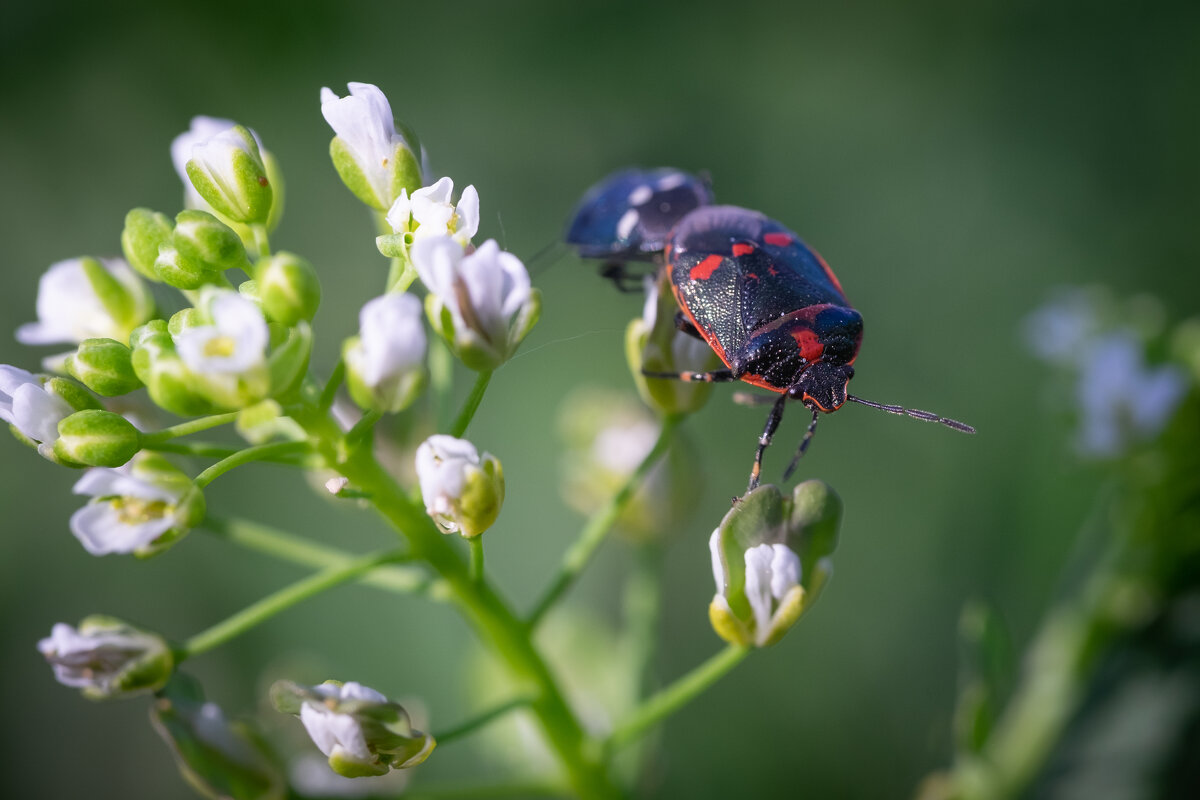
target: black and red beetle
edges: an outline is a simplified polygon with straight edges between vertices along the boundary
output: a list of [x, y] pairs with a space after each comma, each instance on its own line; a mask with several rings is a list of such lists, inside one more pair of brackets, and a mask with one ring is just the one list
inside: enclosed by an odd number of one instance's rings
[[[728, 368], [711, 372], [645, 373], [650, 377], [712, 382], [742, 381], [778, 393], [759, 441], [747, 491], [758, 486], [762, 457], [779, 425], [787, 399], [798, 400], [812, 412], [812, 420], [783, 479], [789, 477], [813, 437], [819, 414], [834, 412], [848, 401], [973, 433], [974, 427], [929, 412], [872, 402], [847, 393], [862, 338], [862, 317], [849, 303], [836, 276], [821, 257], [785, 226], [759, 213], [739, 207], [702, 204], [676, 217], [662, 245], [662, 261], [681, 311], [676, 320], [682, 332], [704, 339]], [[603, 257], [633, 255], [613, 246]], [[607, 218], [628, 213], [610, 205], [605, 212]], [[653, 203], [653, 197], [637, 198]]]

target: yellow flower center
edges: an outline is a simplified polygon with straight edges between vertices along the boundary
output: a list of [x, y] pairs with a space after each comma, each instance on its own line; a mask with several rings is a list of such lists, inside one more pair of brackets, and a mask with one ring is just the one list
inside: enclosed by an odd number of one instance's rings
[[111, 501], [122, 523], [132, 525], [141, 524], [165, 516], [170, 507], [166, 502], [159, 500], [147, 500], [130, 497], [120, 497]]
[[208, 357], [229, 357], [233, 355], [236, 345], [234, 339], [228, 336], [218, 336], [212, 338], [205, 343], [204, 350], [204, 355]]

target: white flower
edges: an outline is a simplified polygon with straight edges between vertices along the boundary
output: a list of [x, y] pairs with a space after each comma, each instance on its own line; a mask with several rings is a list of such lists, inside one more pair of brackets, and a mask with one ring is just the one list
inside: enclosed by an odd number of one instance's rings
[[322, 87], [320, 97], [322, 114], [335, 133], [348, 147], [378, 202], [378, 207], [387, 208], [393, 200], [392, 185], [397, 147], [412, 150], [402, 135], [397, 132], [390, 105], [384, 93], [374, 84], [351, 82], [348, 86], [350, 94], [339, 98], [330, 88]]
[[93, 500], [73, 514], [70, 521], [71, 531], [89, 553], [98, 556], [114, 553], [130, 553], [147, 548], [156, 540], [183, 523], [177, 505], [184, 493], [182, 486], [169, 487], [149, 481], [134, 474], [132, 462], [117, 468], [90, 468], [74, 486], [73, 493], [92, 496]]
[[433, 236], [450, 236], [465, 249], [479, 228], [479, 199], [477, 191], [472, 184], [464, 189], [457, 205], [451, 202], [454, 181], [444, 176], [434, 184], [415, 191], [410, 199], [403, 189], [388, 213], [387, 220], [395, 233], [412, 232], [415, 239]]
[[[300, 711], [300, 718], [310, 737], [321, 752], [328, 757], [366, 763], [373, 761], [375, 757], [368, 747], [365, 734], [360, 722], [354, 715], [336, 712], [326, 705], [305, 700]], [[330, 698], [336, 701], [357, 700], [381, 703], [388, 703], [387, 698], [375, 690], [354, 682], [348, 682], [339, 686], [327, 683], [312, 687], [313, 691], [325, 698]]]
[[103, 698], [122, 693], [160, 688], [171, 674], [173, 660], [170, 650], [160, 637], [138, 630], [118, 620], [95, 616], [83, 620], [77, 629], [65, 623], [54, 624], [50, 637], [38, 641], [38, 649], [52, 666], [57, 680], [64, 685], [81, 689], [88, 697]]
[[20, 326], [15, 337], [23, 344], [35, 345], [61, 343], [77, 344], [88, 338], [110, 338], [127, 343], [131, 330], [146, 321], [154, 314], [153, 299], [141, 279], [123, 259], [80, 259], [63, 260], [52, 265], [40, 279], [36, 305], [38, 321]]
[[1077, 447], [1085, 454], [1102, 457], [1115, 456], [1133, 440], [1148, 440], [1163, 430], [1186, 393], [1187, 383], [1179, 368], [1168, 365], [1152, 368], [1146, 366], [1142, 345], [1131, 332], [1117, 332], [1091, 341], [1080, 358], [1081, 372], [1077, 388], [1077, 396], [1082, 418]]
[[375, 298], [364, 305], [360, 313], [360, 345], [353, 352], [352, 359], [369, 387], [378, 388], [386, 381], [393, 380], [420, 367], [425, 354], [426, 339], [422, 321], [421, 302], [413, 295], [392, 293]]
[[[762, 543], [748, 548], [744, 553], [744, 595], [751, 608], [753, 623], [751, 630], [755, 645], [762, 647], [777, 633], [777, 627], [792, 624], [797, 613], [795, 606], [801, 575], [801, 563], [797, 554], [783, 543]], [[710, 539], [710, 549], [717, 593], [713, 603], [732, 615], [728, 599], [729, 586], [721, 558], [721, 529], [717, 528]]]
[[498, 515], [504, 494], [504, 482], [499, 462], [487, 452], [481, 457], [472, 442], [446, 435], [433, 435], [418, 447], [415, 460], [416, 471], [426, 510], [444, 533], [460, 532], [464, 537], [474, 537], [490, 526]]
[[630, 475], [651, 451], [659, 435], [659, 425], [650, 420], [640, 419], [634, 421], [622, 420], [603, 428], [597, 435], [592, 445], [592, 456], [600, 467], [624, 477]]
[[508, 343], [512, 321], [530, 300], [531, 288], [529, 276], [521, 260], [511, 253], [501, 251], [495, 240], [488, 240], [470, 255], [465, 255], [462, 247], [447, 235], [417, 240], [413, 247], [413, 262], [423, 283], [451, 312], [457, 330], [473, 330], [494, 346], [504, 349]]
[[185, 208], [212, 211], [211, 207], [196, 191], [187, 173], [186, 164], [193, 156], [193, 147], [235, 127], [238, 123], [228, 119], [203, 116], [192, 117], [189, 130], [176, 136], [171, 145], [171, 156], [174, 167], [185, 188]]
[[61, 396], [48, 392], [40, 378], [24, 370], [8, 365], [0, 365], [0, 419], [15, 427], [23, 436], [37, 444], [48, 447], [58, 438], [58, 423], [75, 411]]
[[775, 614], [790, 591], [800, 583], [801, 564], [798, 556], [784, 544], [761, 544], [748, 549], [745, 554], [745, 592], [755, 618], [756, 638], [761, 646], [771, 629]]
[[174, 337], [177, 350], [188, 369], [197, 374], [218, 376], [243, 374], [264, 366], [269, 334], [262, 312], [252, 301], [231, 290], [215, 290], [208, 308], [213, 324], [186, 328]]

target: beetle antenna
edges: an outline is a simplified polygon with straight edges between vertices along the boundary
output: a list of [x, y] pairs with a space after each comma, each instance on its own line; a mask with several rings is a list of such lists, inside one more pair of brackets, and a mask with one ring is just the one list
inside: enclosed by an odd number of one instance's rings
[[881, 410], [889, 413], [908, 416], [923, 421], [940, 423], [945, 426], [958, 431], [971, 434], [976, 433], [976, 429], [968, 424], [940, 416], [931, 412], [915, 409], [910, 409], [895, 405], [877, 403], [852, 395], [847, 395], [847, 400]]
[[800, 460], [805, 453], [814, 435], [819, 416], [818, 410], [812, 407], [812, 419], [796, 452], [783, 475], [783, 481], [787, 481], [796, 469]]
[[539, 274], [562, 258], [565, 253], [566, 244], [557, 239], [552, 239], [527, 259], [523, 259], [525, 266], [531, 275]]

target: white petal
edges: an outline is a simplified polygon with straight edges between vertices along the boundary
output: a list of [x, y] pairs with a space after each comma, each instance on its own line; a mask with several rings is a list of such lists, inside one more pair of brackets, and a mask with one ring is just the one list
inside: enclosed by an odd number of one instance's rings
[[724, 596], [727, 589], [725, 571], [721, 555], [721, 543], [720, 528], [715, 529], [710, 537], [709, 544], [714, 579], [718, 595]]
[[772, 547], [772, 555], [770, 567], [771, 577], [770, 587], [772, 596], [777, 600], [782, 600], [787, 593], [800, 582], [801, 572], [801, 563], [797, 554], [785, 545], [775, 543]]
[[131, 463], [118, 468], [94, 468], [86, 470], [73, 487], [73, 493], [95, 497], [121, 496], [151, 501], [174, 502], [179, 499], [181, 493], [170, 491], [130, 474]]
[[414, 204], [419, 198], [423, 202], [429, 204], [449, 204], [453, 193], [453, 180], [448, 177], [442, 177], [433, 184], [414, 191], [413, 196]]
[[652, 330], [656, 322], [657, 312], [658, 291], [657, 282], [653, 276], [648, 275], [643, 278], [643, 284], [646, 297], [644, 302], [642, 315], [643, 323], [647, 331]]
[[96, 556], [118, 553], [127, 554], [147, 545], [171, 529], [176, 522], [172, 513], [135, 524], [124, 522], [110, 501], [92, 502], [76, 511], [72, 516], [70, 522], [71, 531], [89, 553]]
[[451, 238], [446, 236], [420, 239], [414, 242], [411, 253], [412, 262], [422, 282], [428, 290], [438, 296], [456, 314], [456, 321], [459, 321], [457, 295], [454, 289], [454, 284], [464, 257], [463, 248]]
[[360, 313], [360, 332], [361, 364], [359, 368], [364, 381], [374, 389], [387, 378], [409, 372], [418, 367], [424, 357], [426, 341], [422, 320], [422, 309], [420, 301], [414, 295], [390, 293], [367, 302]]
[[58, 423], [73, 412], [71, 406], [59, 396], [50, 394], [38, 384], [28, 383], [18, 387], [14, 393], [12, 411], [13, 423], [23, 435], [37, 442], [52, 443], [58, 439]]
[[406, 189], [402, 189], [399, 195], [393, 203], [386, 216], [386, 219], [394, 234], [408, 231], [411, 220], [411, 204]]
[[762, 544], [747, 549], [744, 556], [745, 566], [745, 579], [744, 590], [755, 620], [755, 629], [757, 633], [766, 632], [769, 628], [773, 610], [770, 567], [773, 554], [771, 545]]
[[198, 143], [209, 139], [224, 131], [234, 127], [237, 123], [231, 120], [204, 116], [197, 116], [192, 119], [189, 130], [175, 137], [171, 145], [171, 155], [174, 166], [184, 184], [190, 187], [190, 181], [186, 172], [186, 162], [192, 158], [192, 149]]
[[456, 208], [456, 212], [459, 218], [459, 225], [454, 234], [461, 239], [469, 240], [475, 236], [478, 231], [480, 219], [480, 203], [478, 193], [473, 185], [469, 185], [464, 189]]
[[388, 700], [386, 696], [372, 688], [353, 681], [347, 681], [341, 685], [339, 694], [341, 700], [363, 700], [382, 703], [387, 703]]

